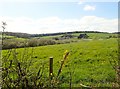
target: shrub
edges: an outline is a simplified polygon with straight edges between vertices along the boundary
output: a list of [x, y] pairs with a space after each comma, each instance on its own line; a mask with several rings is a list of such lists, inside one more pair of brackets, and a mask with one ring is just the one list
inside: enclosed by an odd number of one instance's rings
[[18, 47], [17, 46], [17, 41], [15, 40], [3, 40], [3, 44], [2, 48], [5, 49], [10, 49]]
[[29, 40], [28, 41], [27, 47], [28, 46], [29, 47], [33, 47], [38, 46], [38, 42], [37, 39], [31, 39]]
[[51, 45], [55, 44], [57, 43], [53, 40], [47, 39], [39, 39], [33, 38], [35, 39], [24, 40], [10, 39], [3, 40], [3, 44], [2, 49], [9, 49], [16, 48], [29, 47], [34, 47], [38, 46]]
[[57, 43], [53, 40], [47, 39], [40, 39], [39, 38], [38, 43], [39, 46], [50, 45], [56, 44]]

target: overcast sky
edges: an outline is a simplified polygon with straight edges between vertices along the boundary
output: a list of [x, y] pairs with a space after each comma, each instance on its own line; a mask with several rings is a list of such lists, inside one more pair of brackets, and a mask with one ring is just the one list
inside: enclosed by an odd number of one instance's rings
[[[0, 3], [0, 22], [5, 21], [7, 24], [6, 29], [7, 27], [6, 31], [17, 32], [32, 33], [30, 34], [35, 33], [39, 34], [42, 33], [52, 33], [59, 32], [78, 31], [97, 31], [110, 32], [114, 32], [118, 31], [118, 2], [113, 2], [114, 0], [107, 2], [109, 1], [103, 2], [94, 2], [94, 0], [90, 2], [85, 2], [85, 0], [81, 0], [74, 2], [70, 1], [72, 2], [65, 1], [67, 2], [54, 2], [56, 1], [49, 2], [51, 1], [42, 2], [34, 0], [27, 1], [23, 0], [20, 1], [18, 0], [19, 2], [12, 0], [9, 2], [6, 0], [5, 1], [1, 0]], [[1, 28], [0, 28], [1, 30], [3, 29]]]

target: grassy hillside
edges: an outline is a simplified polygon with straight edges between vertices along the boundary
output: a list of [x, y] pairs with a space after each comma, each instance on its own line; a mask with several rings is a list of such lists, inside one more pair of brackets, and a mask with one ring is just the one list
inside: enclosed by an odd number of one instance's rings
[[[116, 37], [117, 37], [118, 34], [108, 33], [94, 33], [90, 32], [92, 33], [86, 33], [89, 37], [91, 39], [105, 39], [109, 37], [109, 36]], [[40, 38], [45, 38], [50, 39], [56, 37], [60, 37], [64, 35], [65, 34], [67, 33], [65, 33], [61, 35], [49, 36], [43, 36]], [[83, 33], [68, 33], [70, 34], [76, 37], [77, 37], [81, 34], [85, 34]]]
[[[54, 76], [56, 76], [58, 72], [59, 67], [60, 69], [61, 60], [63, 60], [63, 56], [65, 51], [68, 50], [70, 53], [67, 60], [64, 65], [61, 73], [59, 79], [62, 83], [61, 82], [61, 86], [69, 86], [69, 81], [72, 75], [72, 80], [71, 78], [72, 83], [72, 87], [80, 87], [80, 84], [83, 84], [88, 86], [101, 87], [111, 87], [112, 85], [115, 81], [116, 76], [115, 71], [112, 67], [110, 63], [110, 60], [117, 60], [118, 58], [118, 45], [117, 39], [113, 38], [109, 39], [95, 40], [79, 40], [79, 42], [67, 44], [58, 44], [54, 45], [44, 46], [29, 48], [22, 48], [16, 49], [17, 53], [16, 55], [16, 59], [20, 60], [21, 62], [24, 61], [22, 56], [24, 53], [24, 55], [26, 54], [27, 59], [30, 59], [32, 50], [33, 50], [33, 55], [31, 59], [32, 61], [36, 61], [32, 65], [31, 70], [32, 72], [36, 72], [39, 68], [40, 65], [41, 67], [41, 63], [44, 63], [45, 67], [44, 72], [44, 76], [48, 77], [49, 73], [49, 57], [51, 57], [51, 55], [54, 59]], [[3, 60], [5, 56], [8, 52], [8, 50], [2, 50]], [[12, 52], [9, 58], [9, 60], [14, 60], [13, 54], [15, 53], [13, 52]], [[14, 49], [11, 50], [15, 51]], [[91, 36], [93, 35], [91, 34], [90, 34]], [[5, 60], [2, 61], [5, 62]], [[97, 34], [96, 36], [98, 36]], [[71, 72], [71, 76], [70, 74]]]
[[[78, 33], [72, 32], [74, 33], [70, 32], [72, 33], [65, 33], [59, 34], [61, 33], [51, 34], [42, 34], [42, 36], [40, 35], [39, 34], [34, 36], [32, 35], [27, 38], [23, 37], [27, 34], [21, 33], [16, 33], [12, 34], [11, 32], [11, 35], [17, 35], [15, 36], [7, 36], [9, 35], [3, 36], [4, 41], [3, 39], [4, 43], [3, 41], [3, 47], [1, 48], [5, 49], [18, 48], [27, 47], [42, 46], [47, 45], [62, 44], [77, 42], [78, 42], [82, 39], [78, 39], [79, 35], [82, 34], [86, 34], [84, 33]], [[87, 36], [86, 40], [101, 40], [106, 39], [117, 38], [118, 36], [118, 34], [106, 33], [92, 33], [88, 32], [90, 33], [86, 33], [88, 37]]]

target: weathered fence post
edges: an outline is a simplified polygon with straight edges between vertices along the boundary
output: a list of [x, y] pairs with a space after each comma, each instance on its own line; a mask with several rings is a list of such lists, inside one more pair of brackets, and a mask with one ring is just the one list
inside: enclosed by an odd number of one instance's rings
[[50, 86], [49, 84], [50, 88], [51, 89], [52, 89], [53, 83], [52, 85], [53, 73], [53, 57], [50, 57], [49, 60], [49, 78]]
[[49, 60], [49, 75], [50, 79], [52, 79], [53, 73], [53, 57], [50, 57]]

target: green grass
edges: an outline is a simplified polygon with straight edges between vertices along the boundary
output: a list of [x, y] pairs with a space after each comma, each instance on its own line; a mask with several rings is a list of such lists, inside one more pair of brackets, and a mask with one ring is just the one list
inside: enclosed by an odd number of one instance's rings
[[[89, 36], [89, 39], [108, 39], [109, 38], [109, 36], [112, 36], [113, 37], [113, 36], [116, 37], [117, 36], [117, 34], [112, 34], [112, 33], [86, 33]], [[43, 37], [40, 37], [40, 38], [44, 38], [44, 39], [53, 39], [53, 38], [57, 37], [59, 38], [64, 35], [55, 35], [55, 36], [43, 36]], [[72, 33], [71, 35], [75, 36], [75, 38], [72, 38], [73, 40], [78, 37], [80, 34], [84, 34], [84, 33]], [[39, 37], [38, 38], [39, 38]]]
[[57, 35], [53, 36], [45, 36], [39, 38], [44, 38], [49, 39], [62, 36], [63, 35]]
[[[60, 62], [63, 58], [63, 57], [65, 50], [68, 50], [70, 53], [69, 57], [64, 66], [60, 75], [61, 80], [63, 80], [64, 81], [63, 86], [68, 86], [69, 80], [69, 72], [73, 72], [72, 71], [75, 73], [72, 73], [72, 82], [73, 86], [80, 86], [81, 83], [85, 85], [91, 86], [104, 87], [111, 87], [113, 82], [115, 82], [115, 72], [111, 65], [110, 66], [109, 60], [112, 60], [113, 58], [116, 60], [118, 56], [118, 50], [117, 39], [105, 39], [103, 40], [80, 40], [79, 42], [67, 44], [62, 44], [45, 46], [35, 47], [33, 48], [34, 52], [34, 60], [37, 61], [33, 66], [34, 66], [37, 70], [40, 65], [41, 62], [45, 62], [46, 69], [45, 70], [48, 75], [49, 73], [49, 57], [51, 57], [51, 55], [54, 59], [54, 75], [57, 75], [58, 70], [60, 66]], [[18, 54], [18, 58], [21, 59], [24, 49], [25, 48], [20, 48], [18, 49], [17, 50]], [[26, 54], [28, 51], [28, 55], [30, 55], [32, 48], [26, 48]], [[2, 53], [3, 57], [6, 55], [7, 51], [8, 50], [3, 50]], [[12, 55], [10, 58], [12, 59]], [[35, 71], [34, 68], [33, 71]], [[113, 56], [110, 56], [111, 55]]]
[[[117, 36], [117, 34], [107, 33], [86, 33], [89, 37], [91, 39], [105, 39], [110, 36]], [[82, 33], [73, 33], [73, 35], [78, 37], [80, 34], [84, 34]]]

